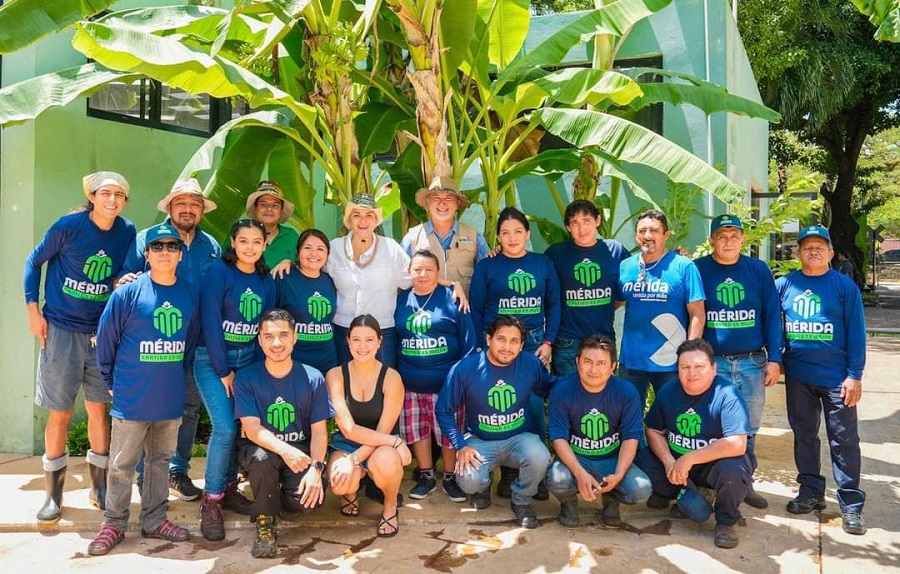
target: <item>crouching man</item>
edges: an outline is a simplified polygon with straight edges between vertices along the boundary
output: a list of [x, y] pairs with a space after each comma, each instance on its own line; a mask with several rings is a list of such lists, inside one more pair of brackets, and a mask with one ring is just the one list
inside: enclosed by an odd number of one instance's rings
[[647, 499], [651, 492], [650, 480], [644, 472], [632, 465], [643, 430], [642, 407], [637, 389], [630, 383], [612, 375], [616, 368], [616, 348], [614, 339], [604, 336], [587, 336], [580, 342], [575, 360], [577, 374], [558, 381], [550, 394], [549, 409], [550, 438], [557, 456], [547, 473], [547, 483], [550, 491], [560, 502], [559, 522], [570, 529], [578, 526], [578, 493], [586, 501], [594, 501], [599, 493], [602, 498], [601, 523], [614, 529], [621, 526], [619, 503], [633, 504]]
[[324, 499], [323, 473], [327, 446], [326, 422], [329, 415], [327, 392], [322, 374], [313, 368], [292, 360], [292, 352], [295, 341], [295, 321], [290, 313], [282, 309], [270, 309], [261, 316], [258, 340], [266, 359], [238, 370], [234, 383], [235, 415], [241, 421], [242, 437], [237, 444], [237, 458], [254, 494], [251, 515], [256, 524], [256, 538], [250, 554], [257, 558], [271, 558], [277, 555], [276, 515], [282, 511], [293, 513], [318, 507]]
[[679, 381], [673, 381], [664, 385], [645, 419], [647, 440], [652, 455], [643, 449], [635, 462], [651, 478], [653, 493], [647, 503], [652, 508], [666, 508], [671, 500], [677, 497], [677, 512], [700, 523], [708, 519], [714, 509], [698, 491], [697, 486], [715, 490], [715, 545], [721, 548], [735, 548], [739, 542], [735, 527], [741, 516], [739, 508], [749, 489], [753, 468], [746, 453], [749, 419], [746, 408], [738, 390], [725, 379], [717, 376], [715, 353], [705, 340], [694, 339], [683, 342], [677, 349]]

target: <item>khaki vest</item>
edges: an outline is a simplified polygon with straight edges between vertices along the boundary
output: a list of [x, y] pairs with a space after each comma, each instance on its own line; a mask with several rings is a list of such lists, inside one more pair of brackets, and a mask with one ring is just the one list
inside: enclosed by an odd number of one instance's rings
[[424, 224], [419, 225], [410, 230], [410, 235], [414, 238], [411, 242], [411, 254], [419, 250], [428, 249], [438, 257], [443, 277], [459, 282], [467, 296], [477, 257], [477, 233], [472, 227], [460, 222], [458, 226], [459, 230], [452, 241], [450, 249], [445, 252], [440, 243], [435, 233], [426, 233]]

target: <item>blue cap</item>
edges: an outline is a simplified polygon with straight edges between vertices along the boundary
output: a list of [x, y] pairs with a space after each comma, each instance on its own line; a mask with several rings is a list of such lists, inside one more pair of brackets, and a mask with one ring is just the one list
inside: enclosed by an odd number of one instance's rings
[[798, 244], [802, 243], [806, 239], [810, 237], [819, 237], [831, 244], [831, 240], [829, 232], [825, 227], [818, 225], [813, 225], [800, 230], [798, 238]]
[[168, 239], [175, 240], [180, 243], [184, 243], [178, 231], [170, 225], [163, 223], [149, 228], [146, 235], [146, 245]]
[[736, 215], [718, 215], [713, 218], [709, 225], [709, 234], [711, 235], [724, 227], [734, 227], [743, 230], [744, 226], [741, 222], [741, 218]]

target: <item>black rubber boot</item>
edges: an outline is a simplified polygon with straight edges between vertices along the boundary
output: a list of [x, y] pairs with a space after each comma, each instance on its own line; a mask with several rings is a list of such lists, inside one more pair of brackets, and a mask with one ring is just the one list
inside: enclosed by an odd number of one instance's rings
[[518, 469], [502, 466], [500, 468], [500, 479], [497, 486], [496, 493], [499, 498], [510, 499], [511, 497], [511, 483], [518, 478]]
[[88, 463], [89, 474], [91, 486], [89, 494], [89, 501], [92, 506], [101, 511], [105, 510], [105, 503], [107, 479], [107, 468], [102, 468]]
[[53, 524], [59, 521], [61, 514], [62, 500], [67, 466], [60, 469], [52, 471], [45, 471], [45, 484], [47, 496], [44, 504], [37, 514], [37, 521], [42, 524]]

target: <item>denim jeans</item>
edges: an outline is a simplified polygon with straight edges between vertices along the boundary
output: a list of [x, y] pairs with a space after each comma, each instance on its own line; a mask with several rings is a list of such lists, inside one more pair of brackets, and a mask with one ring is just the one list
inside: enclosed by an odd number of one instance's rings
[[550, 454], [542, 439], [532, 433], [524, 432], [504, 440], [486, 441], [471, 435], [468, 439], [468, 445], [474, 448], [481, 456], [483, 460], [479, 469], [474, 471], [470, 466], [464, 473], [457, 474], [457, 483], [464, 492], [471, 494], [483, 492], [490, 487], [493, 469], [499, 465], [519, 469], [518, 478], [511, 484], [512, 496], [512, 503], [518, 505], [527, 505], [531, 503], [531, 497], [537, 493], [538, 484], [545, 476], [549, 464]]
[[786, 393], [788, 421], [794, 433], [794, 457], [798, 473], [797, 480], [800, 485], [799, 495], [805, 497], [822, 497], [825, 492], [826, 481], [821, 471], [819, 431], [823, 410], [825, 414], [825, 424], [829, 443], [833, 474], [837, 487], [837, 498], [842, 511], [862, 512], [867, 495], [859, 488], [861, 469], [861, 456], [856, 407], [847, 407], [840, 395], [840, 387], [829, 388], [810, 385], [787, 377], [786, 382]]
[[[397, 360], [397, 334], [395, 328], [382, 329], [382, 343], [380, 348], [375, 357], [389, 367], [396, 368]], [[348, 329], [332, 323], [335, 343], [337, 350], [337, 357], [339, 364], [344, 364], [352, 360], [347, 339], [348, 333]]]
[[[195, 380], [193, 369], [186, 372], [186, 393], [181, 425], [178, 431], [176, 449], [171, 459], [169, 470], [169, 474], [188, 474], [199, 417], [199, 411], [202, 404]], [[143, 481], [144, 467], [143, 455], [142, 455], [136, 470], [139, 484]]]
[[[210, 494], [220, 494], [224, 492], [226, 485], [236, 479], [237, 473], [234, 446], [237, 435], [237, 424], [234, 418], [234, 398], [227, 396], [225, 388], [220, 379], [215, 373], [206, 347], [199, 347], [196, 352], [194, 367], [194, 375], [198, 390], [209, 415], [212, 427], [207, 449], [207, 461], [205, 473], [205, 491]], [[227, 350], [228, 365], [234, 372], [254, 361], [255, 345], [248, 345], [240, 349]]]
[[717, 355], [716, 360], [718, 375], [728, 379], [740, 392], [747, 408], [750, 426], [750, 436], [748, 436], [747, 453], [755, 470], [757, 461], [755, 453], [755, 437], [760, 428], [765, 402], [765, 369], [767, 362], [766, 352], [756, 352], [736, 358], [729, 358]]
[[[639, 468], [632, 464], [621, 481], [614, 489], [620, 500], [626, 504], [633, 504], [647, 500], [651, 493], [651, 483], [649, 477]], [[578, 494], [578, 485], [577, 480], [569, 468], [561, 460], [557, 459], [550, 466], [546, 474], [547, 486], [551, 493], [558, 498], [564, 495]], [[598, 460], [589, 459], [575, 454], [579, 464], [592, 476], [599, 481], [603, 477], [614, 473], [618, 462], [617, 457]]]
[[148, 532], [157, 529], [166, 519], [168, 492], [168, 474], [169, 462], [175, 446], [177, 432], [181, 422], [180, 418], [157, 421], [139, 421], [125, 420], [113, 417], [108, 467], [107, 488], [104, 516], [105, 522], [123, 532], [127, 531], [134, 473], [141, 454], [146, 454], [146, 465], [142, 490], [140, 522], [143, 530]]
[[558, 336], [552, 348], [552, 365], [554, 373], [558, 376], [564, 376], [573, 374], [577, 372], [575, 361], [580, 341], [573, 339]]
[[646, 407], [647, 396], [649, 386], [652, 385], [655, 395], [667, 382], [679, 380], [677, 371], [648, 371], [629, 369], [620, 363], [619, 368], [618, 376], [634, 384], [640, 395], [641, 404]]

